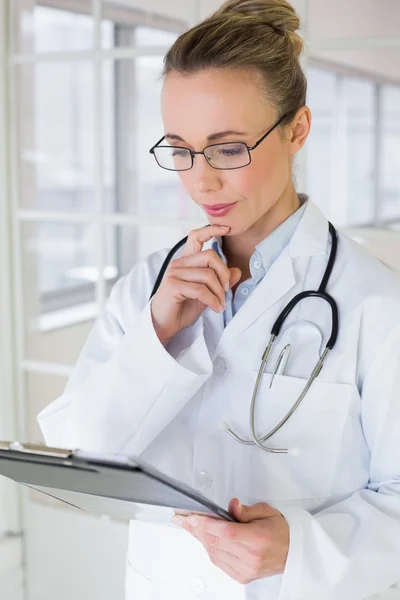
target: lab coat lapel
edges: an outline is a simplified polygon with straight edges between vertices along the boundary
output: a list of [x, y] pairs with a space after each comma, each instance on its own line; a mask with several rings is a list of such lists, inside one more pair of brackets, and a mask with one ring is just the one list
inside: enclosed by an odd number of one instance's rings
[[224, 332], [224, 318], [223, 313], [217, 313], [208, 307], [207, 307], [203, 315], [204, 325], [206, 332], [206, 336], [212, 341], [212, 345], [209, 349], [211, 357], [215, 356], [215, 351], [219, 343]]
[[288, 248], [286, 248], [254, 291], [223, 331], [216, 349], [215, 354], [216, 355], [239, 334], [248, 327], [267, 310], [284, 296], [296, 283], [292, 262]]

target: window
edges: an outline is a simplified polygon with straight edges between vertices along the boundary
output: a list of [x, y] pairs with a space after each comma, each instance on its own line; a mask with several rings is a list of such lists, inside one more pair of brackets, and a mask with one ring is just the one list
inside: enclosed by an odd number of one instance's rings
[[399, 220], [400, 210], [400, 179], [399, 175], [400, 171], [400, 86], [388, 85], [383, 85], [381, 89], [381, 106], [382, 110], [381, 127], [381, 155], [380, 159], [381, 175], [381, 189], [380, 218], [383, 220]]
[[[111, 3], [104, 3], [101, 24], [101, 48], [109, 51], [139, 49], [138, 54], [109, 55], [101, 61], [101, 85], [91, 51], [94, 46], [94, 29], [90, 0], [44, 0], [23, 13], [23, 27], [34, 29], [35, 35], [22, 37], [18, 48], [26, 53], [61, 52], [63, 59], [23, 61], [16, 68], [18, 85], [18, 118], [20, 126], [20, 206], [27, 216], [34, 212], [35, 227], [25, 227], [24, 248], [30, 272], [36, 272], [40, 299], [38, 311], [44, 313], [94, 301], [96, 284], [104, 280], [104, 297], [119, 276], [127, 272], [140, 257], [168, 242], [186, 234], [189, 227], [181, 223], [204, 222], [204, 216], [188, 199], [177, 175], [158, 168], [147, 149], [162, 135], [159, 100], [161, 83], [159, 79], [164, 51], [185, 27], [186, 22]], [[313, 114], [312, 130], [305, 150], [307, 170], [305, 190], [337, 226], [357, 226], [391, 221], [400, 217], [399, 160], [400, 86], [378, 83], [373, 78], [312, 60], [308, 69], [308, 102]], [[96, 183], [98, 155], [101, 151], [101, 181]], [[67, 60], [71, 51], [84, 53], [80, 60]], [[162, 231], [166, 222], [170, 230]], [[103, 255], [99, 260], [99, 244]]]
[[[136, 10], [113, 10], [109, 5], [101, 24], [101, 38], [103, 48], [134, 47], [139, 48], [160, 47], [160, 56], [154, 55], [102, 60], [100, 135], [96, 135], [95, 94], [99, 91], [96, 87], [93, 60], [55, 61], [24, 64], [18, 68], [18, 80], [21, 99], [19, 106], [22, 184], [20, 192], [21, 209], [54, 215], [35, 226], [23, 228], [25, 263], [30, 272], [36, 272], [42, 314], [94, 300], [96, 283], [99, 276], [96, 257], [96, 229], [84, 216], [98, 211], [98, 198], [95, 187], [95, 153], [93, 145], [100, 140], [103, 146], [102, 165], [102, 213], [129, 213], [132, 217], [191, 218], [191, 210], [178, 178], [157, 168], [147, 150], [161, 134], [162, 124], [159, 116], [160, 74], [164, 50], [175, 40], [184, 23], [157, 17], [151, 19], [149, 14]], [[67, 10], [68, 0], [63, 0], [61, 9], [49, 6], [37, 6], [23, 18], [34, 20], [33, 50], [37, 53], [91, 50], [93, 43], [93, 20], [90, 14], [75, 13]], [[130, 269], [143, 253], [143, 248], [154, 250], [165, 237], [154, 227], [146, 228], [150, 239], [144, 240], [136, 228], [103, 228], [103, 274], [107, 293], [120, 275]], [[90, 12], [90, 2], [83, 2], [80, 9]], [[82, 223], [76, 223], [75, 214], [82, 213]], [[22, 97], [34, 99], [31, 104], [24, 103]]]
[[315, 202], [320, 205], [325, 214], [339, 226], [354, 226], [374, 223], [376, 214], [378, 165], [376, 159], [376, 151], [378, 124], [377, 109], [377, 97], [378, 85], [372, 80], [336, 72], [331, 68], [309, 67], [308, 74], [309, 89], [308, 102], [313, 114], [312, 130], [308, 141], [308, 189]]
[[307, 161], [307, 188], [308, 192], [315, 202], [319, 204], [325, 214], [331, 205], [331, 183], [332, 174], [331, 165], [333, 161], [333, 142], [335, 133], [336, 115], [336, 89], [337, 83], [335, 74], [321, 69], [309, 68], [308, 73], [308, 97], [307, 102], [312, 112], [312, 126], [309, 138], [306, 143]]

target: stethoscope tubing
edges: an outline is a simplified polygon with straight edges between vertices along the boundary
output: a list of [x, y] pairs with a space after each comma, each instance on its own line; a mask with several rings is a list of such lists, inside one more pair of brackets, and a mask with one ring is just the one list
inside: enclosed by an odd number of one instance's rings
[[[281, 429], [297, 409], [320, 372], [328, 355], [335, 345], [338, 337], [339, 327], [339, 317], [337, 304], [333, 297], [326, 292], [326, 288], [330, 279], [335, 262], [337, 253], [338, 237], [335, 227], [329, 221], [329, 230], [331, 237], [331, 248], [327, 266], [323, 276], [318, 290], [303, 291], [295, 296], [283, 309], [276, 320], [271, 330], [271, 335], [269, 343], [264, 352], [252, 396], [250, 415], [251, 440], [245, 440], [228, 427], [224, 430], [237, 441], [245, 445], [255, 445], [266, 452], [286, 454], [290, 451], [284, 448], [272, 448], [264, 445], [265, 442]], [[314, 368], [305, 386], [296, 401], [288, 412], [274, 428], [261, 438], [258, 438], [255, 429], [255, 409], [257, 396], [261, 381], [274, 341], [278, 336], [285, 321], [294, 308], [303, 300], [310, 297], [319, 298], [327, 302], [331, 309], [332, 324], [330, 337], [320, 358]], [[151, 299], [158, 290], [169, 264], [176, 252], [186, 243], [188, 236], [186, 236], [171, 249], [164, 261], [158, 275], [149, 299]]]

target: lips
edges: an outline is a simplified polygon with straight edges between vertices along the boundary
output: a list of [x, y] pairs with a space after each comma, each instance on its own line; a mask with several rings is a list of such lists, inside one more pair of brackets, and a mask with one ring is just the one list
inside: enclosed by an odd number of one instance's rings
[[204, 205], [203, 206], [204, 210], [210, 215], [213, 216], [223, 216], [227, 214], [237, 203], [238, 202], [233, 202], [235, 203], [226, 204]]
[[208, 210], [217, 210], [227, 208], [225, 207], [231, 206], [236, 203], [230, 203], [228, 204], [222, 204], [208, 205], [204, 205], [204, 208]]

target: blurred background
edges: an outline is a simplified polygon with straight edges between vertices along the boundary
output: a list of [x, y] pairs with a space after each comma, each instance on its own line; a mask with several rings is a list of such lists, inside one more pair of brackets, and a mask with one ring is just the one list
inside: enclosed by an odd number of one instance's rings
[[[101, 314], [112, 284], [142, 257], [159, 248], [169, 246], [205, 221], [183, 191], [176, 174], [158, 168], [148, 150], [164, 133], [159, 111], [160, 73], [164, 53], [182, 31], [205, 17], [222, 3], [217, 0], [0, 0], [0, 439], [41, 440], [35, 415], [61, 392], [96, 317]], [[308, 103], [314, 116], [311, 136], [296, 163], [297, 190], [308, 193], [333, 223], [400, 270], [400, 0], [294, 0], [294, 4], [302, 19], [306, 50], [303, 61], [309, 83]], [[87, 515], [19, 489], [2, 479], [0, 483], [0, 597], [5, 600], [123, 600], [127, 523]], [[199, 593], [195, 587], [188, 599]]]

